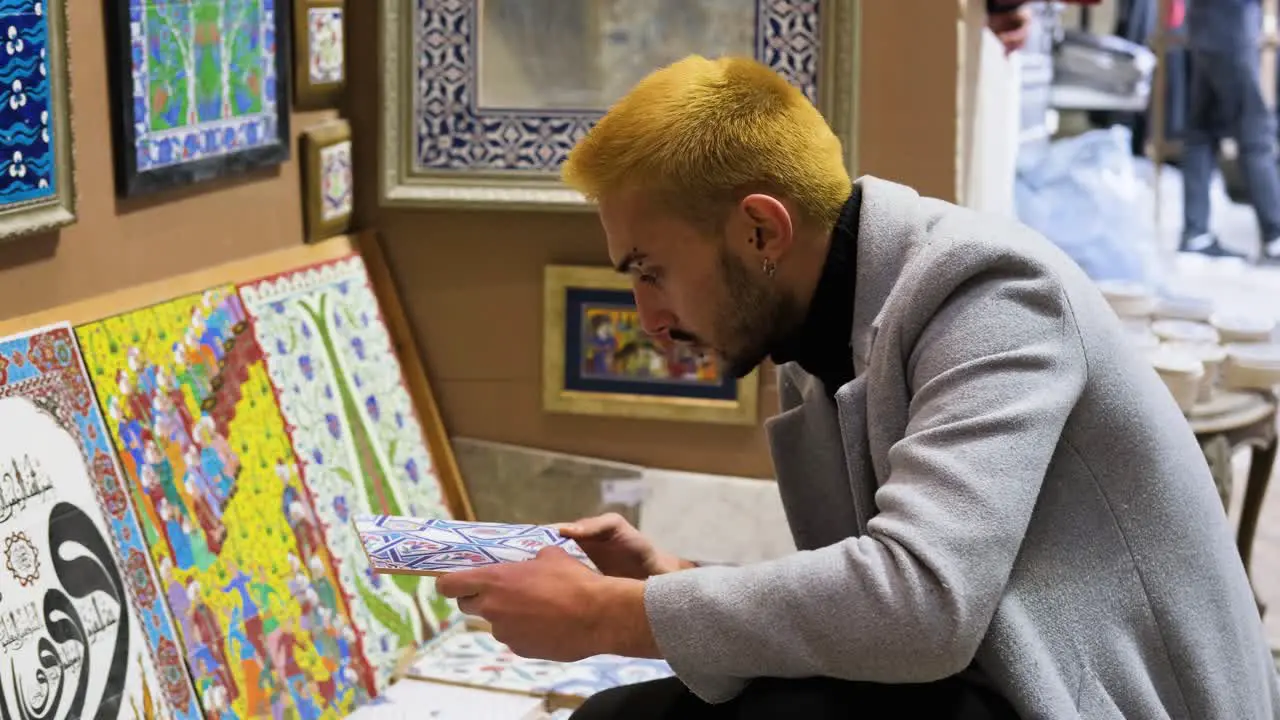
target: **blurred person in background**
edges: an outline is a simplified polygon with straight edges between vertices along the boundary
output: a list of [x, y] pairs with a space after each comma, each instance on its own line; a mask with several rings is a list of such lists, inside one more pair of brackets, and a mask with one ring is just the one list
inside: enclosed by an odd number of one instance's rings
[[1224, 247], [1210, 229], [1210, 183], [1217, 161], [1218, 145], [1224, 137], [1234, 139], [1238, 148], [1238, 160], [1260, 228], [1262, 240], [1260, 262], [1280, 263], [1280, 172], [1277, 168], [1275, 117], [1262, 96], [1260, 80], [1261, 0], [1190, 0], [1186, 20], [1186, 34], [1192, 62], [1188, 112], [1182, 163], [1184, 190], [1184, 224], [1180, 251], [1219, 257], [1243, 257]]

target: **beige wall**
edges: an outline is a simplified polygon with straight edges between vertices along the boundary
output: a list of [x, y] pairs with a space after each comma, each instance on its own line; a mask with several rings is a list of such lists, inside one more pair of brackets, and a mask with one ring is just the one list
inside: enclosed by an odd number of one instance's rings
[[[351, 87], [345, 110], [355, 129], [359, 227], [378, 227], [450, 433], [650, 465], [747, 476], [768, 476], [771, 471], [760, 428], [547, 415], [540, 410], [541, 274], [545, 264], [601, 264], [608, 261], [601, 232], [593, 215], [497, 212], [390, 211], [377, 208], [376, 168], [378, 88], [376, 2], [348, 2]], [[298, 243], [302, 236], [299, 181], [296, 161], [272, 171], [134, 202], [116, 202], [113, 189], [102, 3], [70, 3], [74, 119], [79, 170], [80, 222], [64, 231], [0, 245], [0, 317], [10, 317]], [[953, 198], [955, 178], [955, 74], [956, 18], [951, 5], [933, 0], [864, 0], [860, 145], [861, 171], [913, 184], [927, 194]], [[293, 113], [294, 133], [337, 113]], [[762, 408], [776, 404], [771, 373], [766, 373]]]

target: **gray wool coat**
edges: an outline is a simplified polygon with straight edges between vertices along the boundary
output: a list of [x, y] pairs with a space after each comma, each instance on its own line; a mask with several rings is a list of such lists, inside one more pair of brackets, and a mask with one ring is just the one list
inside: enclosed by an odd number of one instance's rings
[[701, 698], [717, 703], [735, 696], [750, 678], [821, 676], [888, 683], [927, 682], [965, 671], [998, 689], [1025, 718], [1264, 720], [1280, 719], [1280, 686], [1248, 582], [1204, 458], [1184, 418], [1148, 362], [1129, 347], [1116, 318], [1090, 279], [1048, 241], [1013, 221], [976, 214], [887, 181], [863, 177], [851, 346], [858, 377], [829, 398], [819, 381], [791, 363], [780, 368], [781, 413], [766, 424], [779, 486], [799, 553], [753, 566], [700, 568], [650, 578], [644, 597], [656, 643], [681, 680]]

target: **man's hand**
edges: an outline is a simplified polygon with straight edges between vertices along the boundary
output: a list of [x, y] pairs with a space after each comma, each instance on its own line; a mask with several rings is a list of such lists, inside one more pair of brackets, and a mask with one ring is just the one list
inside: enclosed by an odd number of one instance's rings
[[644, 612], [644, 583], [599, 575], [557, 547], [546, 547], [532, 560], [451, 573], [437, 578], [436, 588], [443, 596], [457, 599], [460, 611], [486, 619], [491, 625], [494, 637], [522, 657], [569, 662], [604, 653], [623, 654], [635, 657], [657, 657], [657, 650]]
[[694, 566], [674, 556], [660, 551], [622, 516], [614, 512], [557, 526], [561, 536], [575, 540], [588, 556], [604, 574], [615, 577], [643, 580], [652, 576], [689, 568]]

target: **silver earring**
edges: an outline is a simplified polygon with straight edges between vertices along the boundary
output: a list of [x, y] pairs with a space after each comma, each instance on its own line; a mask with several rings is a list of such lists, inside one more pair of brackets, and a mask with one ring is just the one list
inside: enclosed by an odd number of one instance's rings
[[777, 267], [774, 261], [766, 257], [763, 261], [763, 265], [762, 269], [767, 278], [772, 278], [776, 275]]

